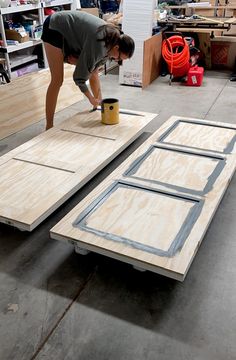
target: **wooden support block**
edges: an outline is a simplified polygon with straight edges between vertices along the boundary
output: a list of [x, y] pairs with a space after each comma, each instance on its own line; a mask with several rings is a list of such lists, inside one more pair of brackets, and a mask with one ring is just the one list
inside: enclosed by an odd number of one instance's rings
[[141, 134], [150, 121], [157, 115], [155, 114], [135, 112], [139, 115], [120, 115], [120, 123], [112, 126], [101, 124], [101, 112], [97, 111], [92, 113], [84, 112], [75, 116], [68, 121], [64, 121], [60, 126], [51, 129], [4, 155], [0, 159], [0, 222], [15, 226], [21, 229], [31, 231], [95, 175]]
[[178, 280], [183, 281], [202, 240], [227, 187], [236, 167], [236, 126], [231, 124], [173, 116], [143, 144], [63, 219], [51, 230], [51, 238], [76, 243], [83, 248], [129, 263], [136, 267], [152, 271]]

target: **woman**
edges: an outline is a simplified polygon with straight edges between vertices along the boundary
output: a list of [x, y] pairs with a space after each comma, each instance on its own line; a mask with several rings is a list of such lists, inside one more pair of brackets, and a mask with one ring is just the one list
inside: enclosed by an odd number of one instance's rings
[[[102, 99], [98, 72], [98, 68], [105, 63], [109, 58], [120, 62], [129, 58], [133, 55], [134, 49], [134, 41], [128, 36], [123, 34], [118, 27], [110, 24], [106, 24], [103, 20], [90, 14], [80, 11], [62, 11], [53, 14], [46, 19], [44, 23], [42, 36], [51, 74], [51, 81], [48, 88], [46, 98], [46, 121], [47, 119], [46, 129], [53, 127], [53, 120], [59, 91], [63, 82], [64, 66], [63, 64], [65, 60], [71, 64], [76, 65], [73, 77], [75, 82], [93, 106], [95, 109]], [[88, 78], [90, 83], [91, 93], [86, 84]]]

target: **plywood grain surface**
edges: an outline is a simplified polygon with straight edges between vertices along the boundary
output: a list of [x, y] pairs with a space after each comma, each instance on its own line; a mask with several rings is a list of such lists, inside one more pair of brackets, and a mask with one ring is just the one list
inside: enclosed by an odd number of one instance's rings
[[[8, 136], [20, 130], [45, 118], [45, 103], [47, 87], [50, 81], [50, 74], [49, 69], [26, 75], [5, 85], [0, 88], [0, 95], [1, 101], [0, 110], [1, 114], [0, 123], [0, 139]], [[83, 99], [83, 95], [74, 83], [72, 78], [73, 74], [73, 67], [68, 65], [69, 66], [65, 66], [64, 77], [64, 81], [59, 94], [56, 111], [61, 110]]]
[[[139, 113], [140, 116], [130, 115], [120, 115], [120, 124], [113, 126], [101, 124], [101, 113], [98, 111], [93, 113], [85, 112], [77, 115], [70, 119], [69, 126], [67, 120], [57, 127], [51, 129], [4, 155], [0, 159], [0, 221], [27, 230], [32, 230], [50, 214], [105, 166], [126, 147], [140, 135], [148, 124], [157, 114]], [[84, 127], [87, 122], [86, 133], [75, 132], [69, 128], [79, 126]], [[102, 135], [95, 129], [101, 128]]]
[[[81, 202], [63, 219], [51, 230], [51, 236], [55, 239], [72, 242], [78, 247], [94, 251], [148, 270], [179, 280], [183, 281], [207, 229], [228, 185], [236, 167], [236, 154], [235, 144], [236, 126], [230, 124], [187, 118], [181, 118], [173, 116], [106, 179]], [[178, 128], [181, 123], [181, 131], [172, 138], [173, 142], [181, 145], [175, 145], [162, 141], [170, 136], [173, 130]], [[200, 131], [196, 133], [196, 125]], [[156, 141], [161, 138], [161, 142]]]
[[179, 188], [186, 192], [198, 193], [202, 193], [209, 190], [215, 178], [223, 168], [225, 164], [225, 159], [221, 155], [215, 156], [208, 154], [194, 153], [185, 151], [180, 149], [151, 146], [130, 169], [126, 172], [126, 176], [130, 176], [134, 178], [145, 180], [149, 182], [154, 182], [166, 185], [175, 189]]
[[227, 151], [227, 148], [235, 138], [235, 130], [227, 126], [221, 126], [219, 125], [213, 126], [210, 123], [202, 124], [198, 122], [186, 122], [179, 120], [161, 139], [164, 143], [168, 143], [177, 145], [181, 145], [200, 149], [216, 151], [223, 152]]

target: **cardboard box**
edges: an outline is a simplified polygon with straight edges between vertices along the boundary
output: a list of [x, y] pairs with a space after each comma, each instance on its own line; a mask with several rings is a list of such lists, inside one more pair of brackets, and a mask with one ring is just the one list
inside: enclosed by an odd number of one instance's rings
[[8, 40], [15, 40], [21, 43], [24, 42], [29, 41], [29, 36], [25, 31], [23, 32], [19, 32], [15, 30], [11, 29], [6, 29], [5, 32], [7, 41]]
[[211, 61], [211, 35], [208, 31], [207, 33], [203, 32], [202, 33], [198, 33], [199, 47], [199, 48], [203, 55], [206, 69], [211, 69], [212, 66]]
[[227, 69], [233, 70], [235, 65], [236, 57], [236, 37], [235, 37], [218, 36], [213, 39], [211, 39], [211, 54], [212, 68], [216, 68]]
[[99, 11], [97, 7], [93, 8], [82, 8], [79, 10], [93, 15], [99, 17]]

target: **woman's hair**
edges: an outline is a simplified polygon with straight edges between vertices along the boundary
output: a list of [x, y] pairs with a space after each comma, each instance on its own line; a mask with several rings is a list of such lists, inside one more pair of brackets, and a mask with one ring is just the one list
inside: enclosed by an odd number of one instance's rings
[[124, 54], [128, 56], [128, 58], [131, 58], [134, 52], [135, 46], [133, 39], [129, 36], [124, 34], [119, 28], [119, 27], [112, 24], [107, 24], [99, 27], [97, 32], [99, 36], [97, 41], [104, 41], [105, 43], [105, 47], [109, 50], [111, 50], [114, 46], [118, 45], [119, 47], [119, 51]]

